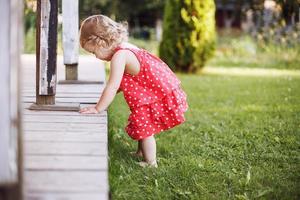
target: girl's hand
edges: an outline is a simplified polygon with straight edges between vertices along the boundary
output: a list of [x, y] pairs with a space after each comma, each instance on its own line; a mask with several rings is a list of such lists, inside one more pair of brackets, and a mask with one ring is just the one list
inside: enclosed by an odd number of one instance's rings
[[91, 106], [89, 107], [85, 107], [81, 109], [80, 110], [79, 112], [83, 114], [98, 114], [99, 112], [96, 108], [95, 106]]

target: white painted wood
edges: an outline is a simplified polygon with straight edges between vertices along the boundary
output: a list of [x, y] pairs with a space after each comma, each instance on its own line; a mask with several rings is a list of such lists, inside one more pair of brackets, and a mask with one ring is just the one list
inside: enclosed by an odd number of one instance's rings
[[108, 199], [108, 193], [104, 192], [100, 193], [100, 192], [95, 193], [89, 192], [90, 193], [80, 192], [82, 193], [74, 192], [66, 192], [60, 193], [52, 192], [31, 192], [25, 194], [25, 200], [55, 200], [53, 199], [62, 200], [101, 200]]
[[36, 142], [28, 141], [25, 143], [25, 147], [24, 151], [26, 155], [73, 155], [94, 156], [103, 156], [107, 155], [107, 144], [105, 143], [93, 142], [84, 142], [86, 143], [78, 142], [46, 142], [40, 141]]
[[70, 131], [74, 131], [80, 132], [78, 131], [93, 130], [101, 130], [105, 125], [106, 127], [106, 123], [102, 124], [87, 124], [69, 123], [51, 123], [33, 122], [27, 122], [22, 126], [24, 127], [23, 129], [27, 131], [28, 130], [42, 131], [46, 130], [51, 131], [57, 131], [61, 130]]
[[108, 188], [108, 174], [104, 171], [69, 171], [64, 170], [60, 171], [25, 171], [25, 183], [27, 187], [27, 193], [40, 192], [53, 192], [57, 193], [68, 192], [84, 192], [88, 193], [99, 192], [107, 192]]
[[49, 132], [43, 131], [44, 132], [36, 131], [25, 131], [23, 137], [25, 141], [39, 141], [58, 142], [62, 142], [60, 141], [69, 142], [107, 142], [107, 135], [103, 133], [107, 131], [103, 129], [101, 132], [98, 130], [99, 132], [94, 131], [76, 132], [57, 132], [59, 131], [54, 132], [48, 131]]
[[[99, 95], [101, 94], [100, 92], [104, 89], [103, 85], [99, 84], [94, 85], [92, 84], [84, 85], [79, 84], [81, 85], [76, 84], [70, 85], [65, 84], [67, 85], [58, 85], [60, 86], [56, 88], [56, 93], [92, 93], [98, 93]], [[32, 92], [32, 87], [28, 86], [29, 87], [23, 87], [22, 91], [25, 92]]]
[[0, 185], [6, 184], [18, 183], [18, 167], [19, 157], [18, 153], [20, 149], [18, 147], [21, 137], [18, 120], [19, 116], [19, 89], [19, 78], [18, 78], [20, 67], [20, 55], [22, 26], [23, 26], [21, 19], [22, 15], [21, 11], [22, 7], [20, 2], [16, 0], [0, 0], [0, 22], [1, 26], [0, 31], [0, 92], [1, 95], [0, 100], [0, 155]]
[[[44, 116], [42, 115], [54, 116], [52, 115], [59, 116], [80, 116], [85, 117], [83, 116], [96, 117], [107, 117], [106, 111], [98, 114], [82, 114], [78, 112], [59, 111], [54, 112], [52, 111], [43, 111], [31, 110], [27, 110], [28, 106], [24, 107], [23, 114], [28, 115], [39, 115]], [[88, 105], [84, 104], [86, 105], [84, 106], [90, 106]], [[83, 106], [81, 103], [81, 107]]]
[[107, 117], [94, 117], [90, 115], [86, 116], [67, 116], [69, 117], [63, 116], [58, 116], [52, 115], [48, 116], [44, 115], [24, 115], [23, 118], [23, 122], [49, 122], [53, 123], [57, 122], [58, 123], [67, 123], [92, 124], [107, 123]]
[[[56, 99], [57, 97], [66, 98], [75, 98], [73, 97], [78, 98], [76, 97], [81, 98], [100, 98], [101, 94], [102, 93], [80, 93], [70, 92], [66, 93], [66, 92], [64, 93], [57, 93], [56, 95]], [[31, 92], [25, 92], [25, 90], [22, 94], [23, 97], [34, 97], [35, 99], [35, 93]]]
[[78, 63], [79, 43], [79, 38], [78, 40], [79, 34], [79, 1], [77, 0], [62, 0], [62, 10], [63, 22], [62, 26], [63, 34], [62, 36], [63, 40], [63, 48], [64, 64], [74, 64]]
[[[98, 102], [99, 98], [65, 98], [57, 97], [55, 102], [58, 103], [91, 103], [96, 104]], [[22, 102], [35, 102], [35, 97], [22, 97]]]
[[108, 169], [108, 164], [107, 157], [105, 156], [75, 156], [47, 155], [27, 155], [27, 159], [25, 165], [25, 169], [30, 170], [93, 170], [97, 171], [106, 170]]

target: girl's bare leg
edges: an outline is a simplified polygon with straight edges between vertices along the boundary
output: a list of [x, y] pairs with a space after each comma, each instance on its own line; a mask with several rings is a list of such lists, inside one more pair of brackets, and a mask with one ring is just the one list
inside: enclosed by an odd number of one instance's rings
[[142, 151], [145, 161], [149, 164], [156, 164], [156, 142], [154, 136], [150, 136], [141, 140], [141, 143]]
[[136, 154], [140, 156], [143, 156], [142, 151], [142, 143], [141, 145], [142, 141], [140, 139], [138, 142], [138, 148]]
[[139, 140], [138, 143], [138, 147], [136, 151], [130, 152], [131, 155], [139, 157], [143, 157], [142, 149], [141, 140]]

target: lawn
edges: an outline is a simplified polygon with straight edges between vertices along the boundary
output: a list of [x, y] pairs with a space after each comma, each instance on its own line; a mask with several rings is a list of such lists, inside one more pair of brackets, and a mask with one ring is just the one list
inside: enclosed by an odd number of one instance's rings
[[299, 152], [300, 148], [300, 77], [299, 72], [295, 76], [287, 75], [268, 76], [217, 74], [209, 74], [191, 75], [177, 74], [182, 82], [182, 86], [188, 96], [189, 111], [185, 114], [187, 121], [183, 124], [156, 136], [157, 144], [158, 169], [145, 169], [140, 167], [135, 163], [139, 160], [128, 153], [136, 149], [137, 144], [127, 136], [124, 130], [130, 112], [124, 100], [122, 93], [118, 94], [114, 101], [109, 108], [109, 180], [112, 199], [299, 199], [300, 195], [300, 156]]

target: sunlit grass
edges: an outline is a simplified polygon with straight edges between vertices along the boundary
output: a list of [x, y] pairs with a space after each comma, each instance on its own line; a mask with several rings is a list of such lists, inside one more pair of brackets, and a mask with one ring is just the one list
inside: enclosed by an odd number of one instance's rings
[[243, 76], [258, 76], [269, 77], [288, 76], [292, 76], [290, 77], [296, 76], [300, 77], [300, 70], [296, 70], [278, 69], [274, 69], [254, 68], [250, 68], [232, 67], [206, 67], [201, 70], [199, 70], [198, 74], [213, 74], [224, 75]]

